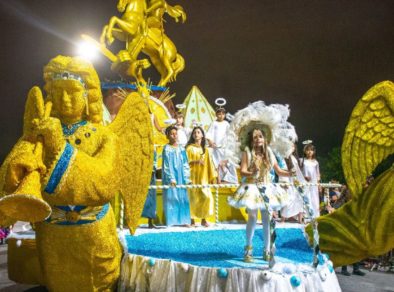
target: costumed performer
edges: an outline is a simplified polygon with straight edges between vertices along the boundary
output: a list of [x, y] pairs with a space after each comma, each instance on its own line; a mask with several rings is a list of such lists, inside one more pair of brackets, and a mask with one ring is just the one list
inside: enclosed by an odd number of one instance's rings
[[107, 113], [110, 115], [109, 119], [110, 121], [108, 122], [112, 122], [115, 118], [118, 113], [120, 108], [125, 100], [126, 92], [120, 88], [110, 88], [112, 89], [108, 89], [104, 98], [104, 102], [105, 108], [107, 112], [105, 115], [105, 120], [108, 120], [106, 119], [106, 115]]
[[174, 126], [169, 126], [166, 130], [166, 135], [169, 141], [169, 144], [165, 145], [163, 151], [163, 164], [162, 168], [163, 174], [163, 185], [171, 185], [172, 188], [164, 189], [163, 196], [163, 202], [166, 224], [167, 226], [178, 225], [184, 225], [188, 227], [190, 226], [191, 219], [190, 214], [190, 204], [187, 189], [183, 188], [176, 188], [177, 185], [184, 185], [190, 183], [190, 170], [186, 153], [183, 147], [177, 144], [177, 128]]
[[[190, 179], [193, 184], [203, 185], [217, 182], [217, 173], [209, 152], [206, 146], [206, 140], [204, 130], [199, 125], [193, 129], [186, 147], [186, 151], [190, 167], [191, 174]], [[209, 226], [206, 218], [214, 214], [214, 205], [213, 196], [210, 188], [194, 188], [189, 191], [190, 199], [191, 225], [195, 226], [195, 218], [201, 218], [201, 225], [205, 227]]]
[[311, 205], [314, 213], [314, 217], [320, 217], [320, 205], [319, 186], [317, 185], [320, 181], [320, 173], [319, 164], [316, 158], [316, 149], [310, 140], [302, 142], [306, 144], [303, 150], [303, 157], [300, 164], [303, 174], [307, 182], [316, 185], [309, 186], [308, 189], [309, 189], [307, 193], [309, 194], [310, 198]]
[[10, 228], [0, 228], [0, 244], [4, 244], [7, 237], [10, 232]]
[[[118, 239], [114, 217], [109, 202], [117, 191], [123, 192], [127, 216], [126, 220], [132, 233], [137, 224], [145, 197], [139, 194], [146, 194], [149, 177], [138, 170], [150, 168], [152, 161], [151, 153], [152, 145], [152, 138], [147, 106], [140, 95], [136, 93], [129, 95], [115, 121], [106, 127], [102, 125], [102, 98], [99, 79], [92, 65], [83, 59], [59, 56], [50, 61], [44, 69], [45, 90], [47, 94], [45, 107], [41, 91], [38, 87], [33, 87], [29, 93], [24, 118], [24, 133], [7, 158], [0, 171], [1, 190], [13, 195], [3, 197], [0, 201], [1, 213], [7, 214], [6, 204], [19, 196], [21, 204], [26, 196], [12, 194], [32, 175], [38, 173], [42, 178], [37, 183], [41, 198], [28, 198], [29, 202], [39, 201], [50, 206], [50, 216], [39, 221], [34, 216], [38, 210], [25, 207], [19, 203], [14, 206], [16, 221], [21, 217], [18, 213], [35, 218], [36, 238], [39, 260], [45, 285], [49, 291], [110, 291], [115, 289], [119, 275], [122, 250]], [[131, 163], [132, 169], [137, 181], [127, 181]], [[36, 155], [37, 146], [42, 145], [42, 157]], [[54, 106], [49, 118], [50, 105]], [[132, 145], [129, 141], [131, 137], [135, 138]]]
[[269, 261], [272, 254], [270, 250], [271, 246], [270, 212], [277, 210], [286, 204], [287, 196], [286, 192], [280, 187], [272, 185], [272, 177], [270, 173], [272, 167], [279, 176], [292, 176], [291, 172], [280, 169], [276, 160], [275, 156], [269, 146], [270, 142], [276, 147], [275, 150], [286, 156], [290, 154], [291, 150], [292, 141], [296, 136], [293, 126], [286, 121], [289, 114], [288, 106], [276, 105], [265, 106], [264, 102], [260, 101], [251, 104], [246, 108], [237, 112], [232, 122], [230, 135], [235, 138], [237, 142], [227, 147], [226, 150], [234, 160], [239, 159], [239, 152], [242, 151], [241, 166], [242, 184], [237, 190], [233, 197], [228, 197], [228, 203], [235, 208], [240, 208], [247, 207], [248, 219], [246, 230], [246, 243], [244, 257], [245, 262], [253, 262], [253, 251], [252, 242], [256, 226], [258, 209], [262, 215], [264, 235], [264, 241], [263, 258]]
[[[144, 206], [144, 208], [141, 216], [148, 219], [148, 228], [152, 229], [158, 227], [153, 223], [157, 216], [157, 191], [155, 188], [151, 188], [148, 192]], [[151, 177], [150, 186], [155, 186], [157, 179], [156, 175], [157, 165], [157, 154], [156, 145], [155, 145], [153, 154], [154, 160]], [[160, 127], [159, 122], [156, 115], [152, 111], [149, 107], [151, 118], [152, 124], [158, 132], [164, 132], [164, 129]]]
[[[151, 228], [156, 228], [156, 224], [155, 226], [154, 221], [157, 215], [156, 213], [157, 197], [157, 193], [156, 189], [152, 188], [153, 189], [149, 189], [141, 216], [145, 218], [148, 218], [148, 228], [153, 229]], [[157, 153], [158, 152], [154, 151], [154, 160], [150, 184], [152, 186], [156, 186], [156, 182], [157, 178], [156, 179], [157, 161]]]
[[206, 137], [210, 147], [212, 148], [212, 159], [216, 168], [218, 171], [218, 183], [224, 182], [237, 184], [238, 182], [236, 167], [233, 163], [226, 158], [224, 148], [227, 143], [227, 139], [230, 126], [229, 122], [225, 120], [226, 116], [226, 111], [224, 107], [221, 107], [226, 104], [226, 100], [223, 98], [219, 98], [214, 102], [219, 106], [216, 110], [216, 120], [212, 122], [207, 132]]
[[282, 223], [285, 219], [297, 216], [297, 220], [300, 225], [303, 221], [303, 210], [304, 208], [303, 199], [296, 187], [293, 185], [296, 181], [302, 184], [306, 182], [304, 176], [303, 176], [298, 163], [299, 159], [298, 158], [296, 145], [293, 143], [293, 152], [288, 158], [284, 159], [286, 166], [286, 170], [294, 170], [296, 177], [281, 177], [278, 182], [287, 182], [291, 185], [287, 187], [288, 199], [288, 203], [281, 210]]
[[190, 136], [191, 130], [190, 128], [185, 128], [184, 123], [184, 114], [180, 111], [185, 108], [185, 104], [177, 104], [176, 107], [180, 110], [176, 112], [175, 116], [176, 122], [175, 127], [176, 127], [178, 131], [177, 133], [178, 137], [177, 144], [182, 147], [185, 148]]

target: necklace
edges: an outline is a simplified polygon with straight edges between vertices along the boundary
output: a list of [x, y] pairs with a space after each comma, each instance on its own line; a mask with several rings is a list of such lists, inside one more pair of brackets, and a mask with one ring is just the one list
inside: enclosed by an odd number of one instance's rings
[[82, 121], [72, 124], [68, 124], [68, 125], [62, 123], [62, 127], [63, 133], [65, 136], [69, 136], [75, 133], [78, 128], [87, 124], [87, 122], [86, 120], [82, 120]]

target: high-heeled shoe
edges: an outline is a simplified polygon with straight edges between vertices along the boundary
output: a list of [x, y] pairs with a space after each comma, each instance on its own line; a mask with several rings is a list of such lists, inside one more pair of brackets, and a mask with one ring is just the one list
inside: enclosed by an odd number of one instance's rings
[[269, 251], [264, 251], [263, 254], [263, 260], [266, 261], [270, 261], [271, 257], [271, 255]]
[[253, 262], [253, 247], [249, 245], [247, 245], [246, 247], [245, 245], [244, 252], [244, 262], [250, 263]]

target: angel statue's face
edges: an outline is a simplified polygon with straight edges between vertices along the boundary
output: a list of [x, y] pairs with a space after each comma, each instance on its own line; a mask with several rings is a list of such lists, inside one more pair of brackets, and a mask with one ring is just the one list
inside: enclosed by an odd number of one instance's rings
[[253, 131], [253, 147], [262, 147], [264, 145], [265, 139], [265, 138], [261, 130], [257, 130], [257, 129]]
[[51, 93], [52, 97], [53, 107], [62, 123], [68, 124], [77, 122], [82, 120], [85, 112], [86, 104], [86, 100], [84, 95], [86, 91], [82, 84], [75, 80], [54, 80], [51, 89]]

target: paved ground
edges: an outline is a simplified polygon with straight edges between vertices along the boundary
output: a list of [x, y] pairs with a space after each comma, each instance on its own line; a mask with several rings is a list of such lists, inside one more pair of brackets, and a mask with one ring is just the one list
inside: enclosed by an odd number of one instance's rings
[[[337, 274], [341, 287], [344, 292], [394, 292], [394, 274], [390, 273], [364, 271], [366, 272], [366, 276], [362, 277], [353, 275], [348, 277], [338, 274]], [[7, 245], [0, 245], [0, 291], [9, 292], [18, 292], [22, 291], [37, 292], [42, 292], [47, 290], [45, 288], [26, 285], [16, 284], [8, 279], [7, 268]], [[351, 266], [348, 271], [352, 271]]]
[[[394, 291], [394, 273], [377, 272], [375, 271], [371, 272], [367, 270], [363, 270], [367, 274], [361, 277], [354, 275], [348, 276], [344, 276], [340, 274], [340, 269], [336, 269], [339, 282], [343, 292], [390, 292]], [[353, 268], [349, 267], [348, 269], [350, 273]]]

